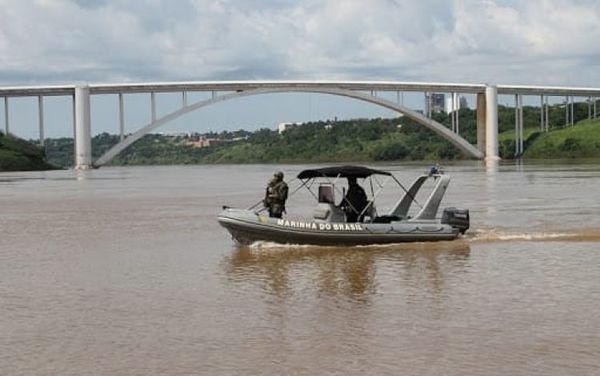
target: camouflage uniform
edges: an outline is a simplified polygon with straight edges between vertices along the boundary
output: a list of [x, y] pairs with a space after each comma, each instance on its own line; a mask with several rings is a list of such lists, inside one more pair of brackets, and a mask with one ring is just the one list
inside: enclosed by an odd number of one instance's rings
[[285, 203], [287, 199], [288, 193], [288, 188], [287, 184], [283, 180], [283, 176], [284, 176], [282, 172], [278, 172], [274, 174], [273, 180], [271, 179], [266, 190], [266, 194], [264, 202], [264, 205], [268, 210], [270, 217], [281, 218], [283, 213], [285, 210]]

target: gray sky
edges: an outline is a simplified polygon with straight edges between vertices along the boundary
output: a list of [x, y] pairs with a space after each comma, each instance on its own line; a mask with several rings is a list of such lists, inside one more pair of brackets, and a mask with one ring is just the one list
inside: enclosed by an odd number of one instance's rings
[[[285, 79], [295, 80], [316, 79], [380, 80], [559, 85], [600, 87], [600, 0], [414, 0], [281, 0], [277, 1], [141, 0], [130, 1], [88, 0], [0, 0], [0, 86], [86, 82]], [[168, 126], [164, 130], [211, 130], [275, 126], [278, 122], [330, 118], [393, 116], [390, 112], [347, 99], [307, 94], [282, 94], [242, 99], [191, 114]], [[14, 99], [10, 103], [11, 130], [24, 137], [37, 137], [37, 105], [34, 99]], [[46, 99], [45, 118], [49, 136], [70, 135], [69, 99]], [[94, 98], [93, 132], [118, 130], [115, 97]], [[126, 99], [127, 131], [133, 131], [149, 119], [149, 97], [133, 96]], [[159, 96], [159, 113], [176, 106], [177, 97]], [[416, 108], [422, 105], [422, 96], [407, 96], [406, 103]]]

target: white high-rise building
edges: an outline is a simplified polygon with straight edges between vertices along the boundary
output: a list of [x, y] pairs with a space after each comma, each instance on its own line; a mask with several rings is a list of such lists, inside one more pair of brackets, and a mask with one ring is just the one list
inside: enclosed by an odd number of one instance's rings
[[459, 97], [458, 94], [455, 93], [446, 98], [445, 103], [445, 112], [449, 114], [450, 113], [459, 109], [468, 107], [468, 103], [466, 97], [462, 96]]
[[278, 126], [278, 133], [281, 134], [294, 125], [294, 123], [279, 123]]

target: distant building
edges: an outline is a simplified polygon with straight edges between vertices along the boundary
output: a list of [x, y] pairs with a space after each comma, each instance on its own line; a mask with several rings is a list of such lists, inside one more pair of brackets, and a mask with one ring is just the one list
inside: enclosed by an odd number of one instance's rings
[[445, 95], [440, 93], [431, 93], [431, 111], [434, 112], [442, 112], [444, 111], [444, 107]]
[[300, 125], [300, 123], [279, 123], [278, 126], [278, 133], [281, 134], [287, 130], [298, 125]]
[[223, 142], [222, 140], [211, 138], [207, 138], [202, 136], [198, 138], [198, 140], [190, 142], [189, 145], [190, 145], [197, 148], [203, 148], [212, 146], [216, 146], [215, 145]]
[[192, 137], [193, 134], [190, 132], [180, 132], [174, 131], [172, 132], [160, 132], [156, 133], [156, 134], [167, 137], [173, 137], [188, 138]]
[[449, 114], [454, 111], [457, 107], [457, 104], [455, 100], [453, 101], [454, 98], [451, 96], [448, 98], [446, 98], [445, 105], [445, 111], [448, 115]]
[[284, 132], [294, 124], [291, 123], [279, 123], [278, 126], [278, 133], [281, 134]]
[[466, 98], [467, 97], [455, 95], [447, 98], [446, 97], [445, 104], [445, 112], [449, 114], [450, 113], [463, 108], [468, 108], [468, 102]]
[[244, 136], [236, 137], [228, 139], [207, 137], [200, 135], [197, 139], [192, 141], [188, 142], [188, 146], [189, 145], [196, 148], [204, 148], [226, 143], [235, 142], [246, 140], [250, 137]]
[[424, 112], [428, 117], [431, 113], [438, 112], [443, 112], [445, 108], [444, 106], [445, 102], [445, 94], [441, 93], [435, 93], [425, 92], [425, 108]]

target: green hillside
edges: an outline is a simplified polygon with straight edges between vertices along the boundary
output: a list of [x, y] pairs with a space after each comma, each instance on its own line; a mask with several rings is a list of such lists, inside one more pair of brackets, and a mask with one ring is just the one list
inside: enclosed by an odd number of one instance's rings
[[254, 133], [245, 141], [217, 150], [203, 158], [206, 163], [280, 162], [330, 162], [353, 161], [420, 160], [451, 159], [461, 158], [461, 153], [448, 142], [427, 129], [407, 119], [397, 118], [395, 119], [382, 119], [308, 123], [288, 130], [281, 134], [265, 129]]
[[[528, 128], [524, 129], [524, 152], [522, 158], [527, 159], [585, 158], [600, 158], [600, 120], [584, 120], [572, 126], [560, 128], [552, 129], [548, 132], [540, 132], [538, 128]], [[513, 130], [504, 132], [499, 135], [499, 150], [500, 156], [504, 159], [509, 159], [514, 157], [515, 145], [515, 132]]]
[[45, 155], [43, 149], [38, 146], [26, 141], [10, 135], [7, 136], [0, 132], [0, 171], [16, 171], [45, 170], [57, 168], [45, 161]]
[[587, 120], [576, 124], [576, 125], [539, 134], [531, 144], [525, 150], [524, 157], [540, 159], [543, 158], [594, 158], [600, 156], [600, 120]]
[[[203, 136], [222, 141], [214, 146], [199, 148], [189, 145], [194, 139], [183, 137], [171, 137], [154, 134], [146, 135], [121, 153], [110, 162], [115, 165], [226, 163], [287, 163], [351, 161], [422, 160], [453, 159], [462, 158], [462, 153], [448, 142], [427, 129], [405, 118], [393, 119], [359, 119], [344, 121], [324, 121], [307, 123], [291, 128], [282, 134], [270, 129], [261, 129], [253, 132], [243, 131], [210, 133]], [[50, 162], [64, 166], [71, 166], [73, 162], [72, 139], [54, 139], [47, 142], [47, 151]], [[118, 136], [104, 133], [96, 136], [92, 139], [93, 159], [97, 158], [105, 151], [118, 142]], [[463, 136], [473, 139], [475, 135], [474, 112], [466, 109], [461, 111], [464, 122]], [[435, 114], [437, 121], [445, 122], [449, 119], [443, 114]]]

